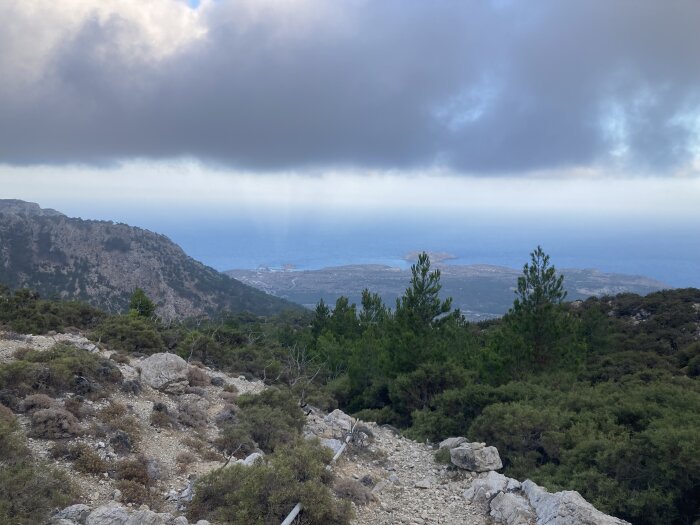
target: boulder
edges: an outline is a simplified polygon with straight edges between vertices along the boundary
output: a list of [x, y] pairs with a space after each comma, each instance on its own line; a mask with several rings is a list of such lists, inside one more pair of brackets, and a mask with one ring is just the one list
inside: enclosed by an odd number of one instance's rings
[[451, 462], [458, 467], [473, 472], [484, 472], [498, 470], [503, 467], [498, 451], [495, 447], [488, 447], [483, 443], [463, 443], [457, 447], [450, 450]]
[[97, 508], [88, 515], [86, 521], [86, 525], [126, 525], [129, 518], [127, 511], [123, 507], [113, 504], [109, 504]]
[[335, 409], [329, 414], [324, 418], [325, 422], [344, 433], [349, 433], [352, 429], [353, 423], [353, 419], [348, 415], [338, 409]]
[[65, 508], [54, 515], [53, 518], [55, 521], [62, 520], [72, 521], [81, 525], [84, 525], [87, 517], [90, 513], [90, 507], [84, 504], [77, 504]]
[[180, 517], [176, 517], [172, 522], [171, 525], [188, 525], [188, 520], [183, 516], [178, 516]]
[[487, 514], [490, 510], [490, 506], [492, 499], [502, 492], [506, 490], [510, 481], [516, 481], [492, 470], [485, 477], [475, 479], [467, 490], [464, 492], [464, 496], [470, 504], [476, 508], [483, 514]]
[[550, 493], [530, 480], [526, 480], [522, 485], [522, 490], [526, 495], [537, 516], [537, 525], [630, 525], [626, 521], [607, 515], [597, 510], [576, 491], [565, 491], [554, 493]]
[[170, 393], [183, 393], [188, 385], [188, 378], [187, 376], [188, 366], [185, 360], [175, 354], [167, 353], [157, 353], [150, 356], [140, 363], [141, 375], [141, 380], [151, 387], [160, 390]]
[[332, 439], [324, 438], [319, 441], [322, 445], [332, 450], [335, 456], [341, 448], [343, 443], [337, 439]]
[[529, 503], [522, 495], [505, 492], [500, 492], [490, 501], [490, 514], [497, 523], [508, 525], [534, 525], [536, 522], [536, 515]]
[[237, 460], [236, 463], [246, 466], [252, 466], [258, 458], [263, 458], [264, 454], [260, 452], [253, 452], [244, 459], [240, 460]]
[[467, 439], [464, 437], [451, 437], [442, 441], [439, 445], [439, 449], [448, 448], [450, 450], [459, 446], [462, 444], [467, 442]]
[[152, 511], [148, 510], [137, 510], [130, 515], [126, 525], [166, 525], [166, 521], [158, 514]]

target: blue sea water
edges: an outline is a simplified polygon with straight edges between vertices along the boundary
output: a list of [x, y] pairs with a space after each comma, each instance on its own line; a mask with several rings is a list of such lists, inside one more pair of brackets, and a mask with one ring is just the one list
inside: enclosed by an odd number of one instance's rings
[[188, 220], [184, 221], [145, 216], [138, 225], [163, 233], [182, 246], [189, 255], [219, 270], [256, 268], [262, 266], [277, 268], [290, 265], [298, 269], [312, 269], [349, 264], [383, 264], [403, 268], [410, 264], [403, 258], [410, 252], [421, 250], [451, 253], [454, 257], [448, 264], [490, 264], [519, 268], [528, 260], [529, 253], [539, 244], [551, 255], [552, 261], [558, 268], [594, 268], [602, 271], [641, 275], [657, 279], [673, 287], [700, 287], [700, 225], [674, 224], [611, 224], [605, 221], [588, 223], [538, 220], [473, 220], [459, 221], [418, 217], [350, 217], [312, 220], [272, 218], [262, 221], [258, 218], [240, 216], [228, 218]]

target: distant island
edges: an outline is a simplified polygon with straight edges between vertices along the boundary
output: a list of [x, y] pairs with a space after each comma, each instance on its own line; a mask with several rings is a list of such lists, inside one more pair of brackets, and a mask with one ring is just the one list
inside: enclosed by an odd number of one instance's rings
[[[455, 255], [448, 252], [439, 251], [441, 252], [427, 252], [433, 264], [442, 263], [451, 260], [455, 260], [459, 258]], [[403, 260], [408, 262], [413, 263], [418, 259], [418, 255], [422, 252], [416, 249], [416, 251], [412, 251], [403, 256]]]
[[[359, 305], [362, 289], [369, 288], [372, 292], [379, 293], [386, 304], [392, 308], [397, 298], [403, 293], [410, 278], [410, 270], [375, 264], [358, 264], [311, 270], [282, 271], [265, 268], [254, 270], [235, 269], [224, 273], [244, 283], [281, 298], [312, 308], [322, 299], [332, 305], [341, 294]], [[512, 305], [517, 279], [522, 270], [485, 264], [469, 265], [453, 265], [442, 262], [434, 265], [442, 271], [442, 297], [453, 297], [453, 304], [470, 320], [483, 320], [502, 316]], [[671, 287], [662, 282], [647, 277], [603, 272], [593, 269], [562, 269], [569, 300], [577, 300], [595, 296], [613, 295], [626, 292], [636, 293], [642, 295]]]

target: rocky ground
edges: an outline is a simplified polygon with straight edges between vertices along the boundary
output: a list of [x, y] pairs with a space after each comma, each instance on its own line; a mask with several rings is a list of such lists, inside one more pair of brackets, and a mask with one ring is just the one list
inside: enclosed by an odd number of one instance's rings
[[355, 525], [383, 525], [396, 524], [419, 525], [480, 525], [488, 523], [485, 517], [476, 513], [472, 507], [466, 504], [463, 494], [473, 478], [470, 473], [435, 463], [433, 447], [403, 438], [390, 429], [367, 424], [375, 439], [365, 448], [352, 447], [336, 468], [338, 475], [360, 480], [368, 476], [374, 484], [372, 491], [374, 501], [365, 506], [356, 507]]
[[[118, 459], [137, 458], [148, 465], [149, 476], [156, 480], [152, 490], [152, 508], [121, 503], [121, 494], [109, 472], [81, 473], [66, 459], [53, 459], [54, 440], [28, 437], [29, 446], [35, 455], [46, 459], [65, 472], [82, 489], [83, 501], [55, 519], [53, 525], [188, 525], [183, 513], [196, 478], [224, 464], [225, 460], [212, 445], [218, 433], [215, 418], [231, 408], [237, 394], [262, 392], [264, 383], [230, 375], [201, 366], [195, 368], [173, 354], [156, 354], [147, 358], [119, 357], [116, 361], [124, 379], [142, 385], [138, 391], [116, 391], [107, 398], [84, 401], [84, 414], [80, 421], [81, 431], [69, 444], [82, 443], [111, 466]], [[332, 466], [338, 480], [353, 488], [355, 504], [354, 525], [479, 525], [494, 524], [517, 525], [622, 525], [626, 523], [600, 513], [573, 491], [550, 494], [530, 481], [521, 483], [497, 473], [502, 466], [497, 449], [477, 443], [469, 443], [463, 438], [450, 438], [439, 445], [450, 450], [450, 464], [438, 463], [435, 459], [436, 446], [408, 440], [391, 427], [358, 421], [338, 410], [329, 414], [307, 407], [306, 437], [317, 437], [336, 452], [347, 442], [347, 447]], [[12, 361], [17, 350], [27, 348], [44, 351], [60, 341], [109, 358], [113, 352], [77, 334], [54, 334], [46, 336], [25, 336], [0, 332], [0, 363]], [[128, 451], [121, 450], [100, 431], [108, 412], [116, 407], [123, 411], [120, 421], [128, 421], [135, 439]], [[181, 419], [173, 428], [153, 426], [151, 419], [156, 405], [165, 406], [169, 414]], [[30, 437], [30, 416], [21, 413], [16, 416], [22, 427]], [[52, 401], [66, 405], [72, 394]], [[192, 409], [190, 421], [181, 417], [189, 412], [187, 406]], [[193, 386], [192, 372], [201, 380]], [[248, 465], [259, 454], [254, 454], [244, 462]]]

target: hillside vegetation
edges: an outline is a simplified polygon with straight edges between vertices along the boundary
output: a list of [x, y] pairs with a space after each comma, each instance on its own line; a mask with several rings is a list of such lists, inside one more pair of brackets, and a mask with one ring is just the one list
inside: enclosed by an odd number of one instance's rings
[[[415, 264], [406, 291], [391, 309], [377, 295], [366, 289], [358, 306], [341, 297], [332, 308], [321, 302], [313, 313], [291, 313], [271, 320], [242, 315], [164, 324], [136, 303], [127, 315], [108, 315], [75, 303], [44, 301], [27, 291], [3, 292], [0, 302], [0, 324], [38, 331], [74, 325], [122, 352], [140, 355], [168, 349], [184, 357], [290, 389], [301, 402], [327, 409], [339, 407], [367, 421], [390, 423], [415, 439], [436, 441], [457, 434], [498, 447], [508, 476], [521, 479], [529, 478], [551, 490], [577, 490], [600, 510], [641, 525], [697, 523], [700, 510], [700, 289], [686, 289], [656, 292], [645, 297], [629, 294], [566, 303], [562, 278], [539, 248], [524, 268], [511, 311], [502, 319], [475, 324], [467, 322], [441, 294], [440, 273], [433, 270], [426, 255]], [[242, 437], [233, 435], [231, 445], [240, 446]]]

